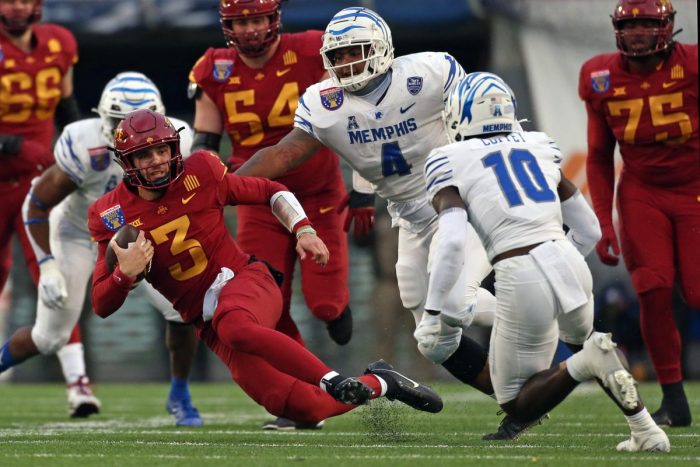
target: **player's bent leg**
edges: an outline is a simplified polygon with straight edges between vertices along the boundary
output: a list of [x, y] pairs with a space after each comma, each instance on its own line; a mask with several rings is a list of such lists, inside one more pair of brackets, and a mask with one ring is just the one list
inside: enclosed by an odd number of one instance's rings
[[196, 349], [196, 338], [193, 326], [179, 322], [167, 321], [166, 334], [166, 345], [170, 354], [171, 384], [170, 390], [166, 404], [166, 410], [175, 417], [177, 426], [203, 426], [203, 420], [195, 406], [193, 405], [189, 388], [189, 376]]

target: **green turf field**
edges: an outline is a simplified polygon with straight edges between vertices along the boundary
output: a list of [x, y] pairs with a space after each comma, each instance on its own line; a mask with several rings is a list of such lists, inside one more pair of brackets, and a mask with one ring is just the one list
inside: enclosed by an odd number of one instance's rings
[[[696, 427], [667, 430], [673, 447], [670, 454], [617, 453], [614, 446], [629, 433], [623, 417], [595, 385], [584, 385], [551, 414], [551, 418], [513, 442], [491, 444], [481, 441], [481, 435], [497, 426], [496, 403], [463, 385], [435, 384], [445, 401], [445, 409], [438, 415], [419, 413], [396, 403], [380, 402], [327, 421], [324, 430], [285, 433], [263, 432], [259, 428], [268, 415], [232, 384], [193, 384], [193, 396], [206, 424], [204, 428], [176, 428], [163, 409], [168, 386], [145, 384], [105, 384], [96, 386], [96, 390], [103, 403], [103, 413], [85, 421], [69, 420], [65, 414], [63, 387], [58, 385], [0, 384], [0, 466], [30, 465], [35, 466], [153, 466], [157, 465], [208, 466], [234, 465], [247, 466], [280, 465], [384, 466], [399, 465], [423, 466], [482, 465], [603, 466], [632, 465], [700, 465], [700, 383], [688, 384], [686, 388], [696, 420]], [[650, 407], [657, 407], [661, 392], [655, 385], [643, 385], [640, 389]]]

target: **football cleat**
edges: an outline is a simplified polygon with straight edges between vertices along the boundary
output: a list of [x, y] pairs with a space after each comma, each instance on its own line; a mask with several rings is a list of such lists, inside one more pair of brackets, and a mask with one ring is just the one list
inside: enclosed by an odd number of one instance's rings
[[613, 396], [623, 408], [630, 410], [637, 408], [640, 402], [635, 381], [620, 359], [610, 333], [594, 332], [584, 343], [582, 351], [586, 358], [591, 376], [598, 378], [602, 381], [605, 387], [609, 389]]
[[653, 452], [670, 452], [671, 449], [670, 442], [665, 432], [657, 426], [653, 426], [648, 429], [637, 433], [632, 432], [630, 439], [621, 442], [616, 446], [617, 451], [636, 452], [642, 451]]
[[181, 400], [177, 400], [169, 398], [166, 403], [166, 408], [167, 412], [174, 416], [176, 421], [176, 426], [185, 426], [194, 427], [203, 426], [203, 421], [197, 409], [193, 406], [189, 397]]
[[386, 382], [387, 386], [386, 398], [390, 400], [398, 400], [418, 410], [434, 413], [440, 412], [443, 407], [443, 402], [439, 395], [430, 388], [412, 380], [394, 370], [392, 366], [383, 360], [369, 364], [364, 374], [372, 374], [380, 378]]
[[664, 396], [661, 406], [658, 410], [651, 414], [652, 418], [656, 424], [660, 426], [679, 427], [686, 427], [691, 425], [692, 418], [686, 397], [668, 399]]
[[346, 305], [346, 307], [338, 318], [332, 321], [327, 322], [326, 326], [329, 334], [333, 341], [340, 345], [344, 345], [348, 343], [352, 337], [353, 325], [352, 313], [350, 307]]
[[100, 401], [93, 395], [87, 376], [82, 376], [74, 383], [67, 385], [68, 412], [70, 417], [75, 418], [84, 418], [99, 412], [101, 405]]
[[[515, 440], [523, 433], [532, 427], [542, 424], [543, 420], [548, 419], [550, 415], [546, 414], [539, 418], [530, 422], [519, 422], [506, 414], [506, 415], [501, 422], [498, 429], [495, 433], [490, 433], [483, 436], [481, 440], [488, 441]], [[499, 411], [499, 415], [504, 412]]]
[[371, 397], [373, 393], [372, 389], [354, 377], [343, 378], [342, 376], [337, 375], [330, 380], [322, 380], [322, 384], [326, 387], [326, 392], [339, 402], [350, 405], [358, 405], [365, 404]]
[[322, 429], [325, 422], [325, 419], [318, 422], [300, 422], [281, 417], [278, 417], [263, 424], [263, 430], [276, 431], [310, 430], [317, 430]]

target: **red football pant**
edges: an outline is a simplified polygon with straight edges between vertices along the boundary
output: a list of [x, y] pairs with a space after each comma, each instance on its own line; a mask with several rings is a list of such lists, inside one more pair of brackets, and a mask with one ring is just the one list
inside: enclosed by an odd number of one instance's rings
[[[227, 366], [233, 378], [249, 396], [273, 415], [306, 422], [317, 422], [326, 418], [344, 413], [355, 407], [337, 402], [318, 386], [322, 377], [332, 370], [296, 341], [274, 329], [281, 314], [282, 298], [278, 286], [265, 266], [259, 262], [246, 265], [222, 290], [213, 320], [206, 323], [198, 322], [197, 326], [200, 337], [219, 357]], [[380, 390], [379, 382], [370, 374], [360, 378], [378, 394]]]
[[[343, 229], [343, 217], [336, 212], [338, 205], [344, 196], [344, 187], [340, 187], [335, 191], [300, 200], [309, 219], [330, 251], [330, 259], [325, 268], [308, 259], [300, 262], [302, 283], [302, 291], [308, 307], [316, 318], [323, 321], [331, 321], [338, 318], [349, 302], [348, 277], [348, 253], [347, 236]], [[298, 330], [290, 315], [290, 307], [294, 270], [298, 255], [295, 250], [296, 238], [286, 230], [272, 214], [268, 206], [237, 206], [238, 223], [237, 228], [237, 241], [242, 250], [267, 261], [276, 269], [284, 273], [284, 283], [282, 287], [283, 304], [282, 313], [277, 329], [298, 341], [303, 342]]]
[[618, 211], [620, 218], [621, 247], [625, 262], [640, 300], [640, 314], [642, 335], [661, 384], [675, 383], [682, 380], [680, 360], [680, 336], [675, 322], [672, 305], [672, 290], [677, 278], [683, 295], [690, 308], [700, 309], [700, 216], [700, 182], [680, 187], [654, 187], [643, 184], [624, 172], [618, 187]]
[[[0, 227], [0, 292], [4, 288], [12, 266], [12, 235], [16, 233], [20, 241], [26, 261], [27, 267], [31, 275], [34, 284], [38, 284], [39, 276], [39, 268], [25, 228], [21, 213], [22, 205], [31, 185], [32, 176], [15, 181], [6, 181], [0, 182]], [[79, 326], [77, 323], [67, 343], [81, 343]]]

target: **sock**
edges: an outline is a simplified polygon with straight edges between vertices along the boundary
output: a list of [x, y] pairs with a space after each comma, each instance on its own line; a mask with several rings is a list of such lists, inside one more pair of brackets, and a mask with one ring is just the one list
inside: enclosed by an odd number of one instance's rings
[[66, 383], [70, 385], [78, 381], [80, 377], [86, 375], [86, 368], [84, 358], [84, 351], [82, 343], [70, 343], [61, 348], [56, 354], [60, 362]]
[[645, 407], [641, 411], [633, 415], [624, 415], [632, 432], [637, 433], [644, 431], [655, 426], [656, 425]]
[[345, 378], [338, 373], [334, 371], [330, 371], [323, 376], [319, 384], [320, 388], [326, 392], [330, 394], [333, 387], [334, 386], [344, 380]]
[[571, 377], [575, 380], [579, 382], [583, 382], [588, 380], [593, 377], [590, 373], [585, 357], [581, 350], [570, 357], [565, 361], [567, 370]]
[[460, 339], [459, 346], [451, 356], [441, 364], [442, 366], [450, 372], [455, 377], [464, 383], [471, 385], [475, 380], [486, 364], [488, 357], [486, 350], [473, 340], [464, 335]]
[[366, 374], [358, 378], [360, 381], [370, 387], [373, 391], [372, 399], [384, 396], [387, 392], [388, 386], [385, 380], [379, 376], [372, 374]]
[[189, 383], [188, 379], [181, 379], [173, 377], [171, 379], [171, 384], [169, 396], [169, 399], [174, 400], [183, 400], [191, 398], [188, 383]]
[[686, 399], [686, 397], [683, 386], [683, 382], [679, 380], [679, 382], [661, 385], [664, 399], [674, 400], [677, 399]]
[[0, 349], [0, 373], [1, 373], [12, 367], [17, 363], [13, 357], [10, 353], [9, 348], [9, 339]]

